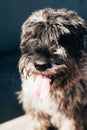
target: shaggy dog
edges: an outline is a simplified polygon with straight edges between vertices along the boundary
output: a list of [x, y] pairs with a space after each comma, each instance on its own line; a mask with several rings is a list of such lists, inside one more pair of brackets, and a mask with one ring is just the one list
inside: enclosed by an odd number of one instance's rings
[[69, 11], [66, 9], [61, 9], [59, 10], [55, 9], [47, 8], [42, 10], [35, 12], [25, 21], [22, 27], [22, 31], [20, 48], [22, 53], [22, 55], [19, 61], [19, 71], [21, 76], [22, 84], [22, 89], [20, 97], [20, 102], [22, 102], [24, 110], [28, 115], [29, 119], [29, 123], [26, 129], [29, 130], [47, 130], [51, 128], [58, 130], [84, 130], [85, 126], [87, 122], [87, 112], [86, 108], [87, 102], [87, 55], [85, 51], [85, 46], [84, 41], [87, 34], [86, 26], [84, 21], [77, 13], [73, 11]]

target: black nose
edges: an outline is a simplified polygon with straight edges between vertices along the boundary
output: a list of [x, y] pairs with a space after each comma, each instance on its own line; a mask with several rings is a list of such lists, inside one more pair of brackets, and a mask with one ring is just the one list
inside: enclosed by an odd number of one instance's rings
[[51, 68], [51, 64], [49, 63], [39, 63], [35, 62], [34, 65], [36, 69], [40, 71], [44, 71], [49, 68]]

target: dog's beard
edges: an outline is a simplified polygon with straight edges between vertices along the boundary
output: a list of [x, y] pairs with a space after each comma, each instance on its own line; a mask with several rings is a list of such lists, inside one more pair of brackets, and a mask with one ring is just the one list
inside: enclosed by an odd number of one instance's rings
[[41, 69], [40, 67], [41, 70], [38, 70], [36, 66], [35, 68], [35, 64], [32, 61], [33, 58], [25, 55], [22, 57], [21, 58], [19, 62], [19, 68], [21, 75], [22, 73], [23, 78], [27, 79], [32, 80], [32, 85], [33, 83], [32, 87], [33, 86], [36, 92], [35, 94], [39, 97], [42, 98], [46, 96], [50, 93], [59, 88], [62, 89], [64, 89], [65, 85], [66, 87], [68, 83], [70, 83], [70, 87], [74, 85], [80, 77], [77, 65], [72, 60], [68, 59], [68, 63], [66, 60], [63, 64], [56, 65], [51, 63], [52, 65], [51, 67], [46, 69], [47, 70], [42, 71], [42, 67]]

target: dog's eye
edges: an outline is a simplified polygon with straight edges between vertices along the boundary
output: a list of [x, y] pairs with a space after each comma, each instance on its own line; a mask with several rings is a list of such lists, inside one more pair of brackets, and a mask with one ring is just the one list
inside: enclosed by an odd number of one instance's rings
[[23, 54], [25, 53], [29, 53], [27, 54], [31, 55], [35, 53], [35, 48], [36, 48], [38, 44], [37, 39], [30, 39], [26, 41], [25, 41], [22, 43], [21, 44], [20, 48]]
[[52, 64], [60, 65], [64, 63], [64, 61], [62, 57], [56, 54], [53, 54], [51, 60]]
[[27, 45], [21, 49], [22, 54], [24, 54], [33, 55], [35, 52], [34, 46], [32, 45]]

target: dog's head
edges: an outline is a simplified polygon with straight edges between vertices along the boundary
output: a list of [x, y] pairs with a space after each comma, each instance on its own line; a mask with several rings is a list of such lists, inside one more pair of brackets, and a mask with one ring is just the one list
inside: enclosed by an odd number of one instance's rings
[[22, 75], [26, 77], [24, 78], [33, 77], [34, 81], [38, 75], [41, 75], [50, 78], [50, 83], [53, 87], [56, 84], [63, 87], [67, 82], [71, 82], [69, 83], [72, 84], [80, 77], [78, 63], [79, 65], [79, 58], [80, 58], [82, 53], [81, 53], [84, 48], [84, 38], [87, 32], [86, 31], [86, 27], [83, 19], [77, 15], [77, 13], [73, 11], [69, 11], [65, 9], [57, 10], [56, 10], [48, 8], [36, 12], [31, 15], [24, 23], [22, 27], [22, 31], [20, 48], [21, 48], [22, 55], [19, 62], [19, 70], [21, 74]]

